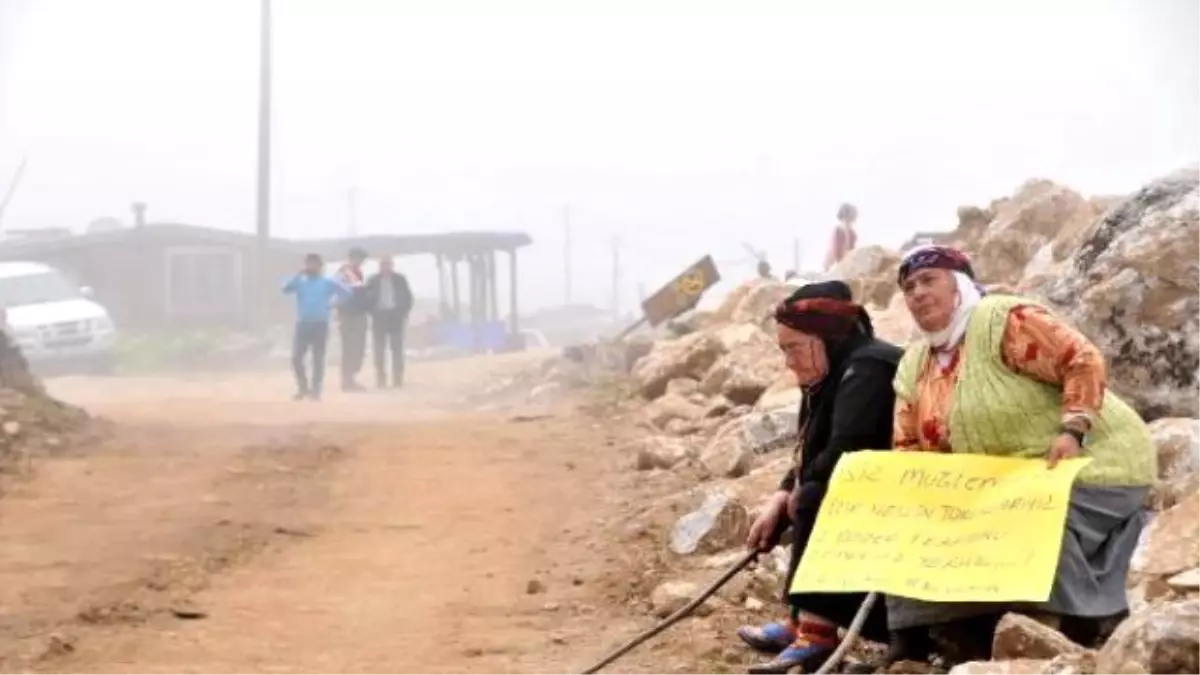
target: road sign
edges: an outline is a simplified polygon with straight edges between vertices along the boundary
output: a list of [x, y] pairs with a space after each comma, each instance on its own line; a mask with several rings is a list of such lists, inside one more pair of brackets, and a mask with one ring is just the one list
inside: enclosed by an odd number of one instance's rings
[[705, 291], [720, 281], [720, 275], [711, 256], [706, 256], [692, 265], [642, 303], [644, 318], [652, 326], [657, 326], [694, 308], [697, 304]]

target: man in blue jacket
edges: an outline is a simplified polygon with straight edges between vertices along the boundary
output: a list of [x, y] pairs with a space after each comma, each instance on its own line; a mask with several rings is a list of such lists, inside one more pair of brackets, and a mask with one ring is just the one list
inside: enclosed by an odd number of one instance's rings
[[[323, 276], [323, 260], [318, 254], [307, 254], [302, 271], [287, 281], [283, 288], [283, 293], [296, 295], [297, 320], [293, 340], [292, 362], [297, 385], [296, 401], [306, 398], [319, 401], [324, 379], [326, 351], [328, 341], [331, 310], [335, 299], [344, 299], [350, 296], [350, 289], [336, 280]], [[306, 374], [305, 359], [310, 350], [313, 358], [313, 374], [311, 387]]]

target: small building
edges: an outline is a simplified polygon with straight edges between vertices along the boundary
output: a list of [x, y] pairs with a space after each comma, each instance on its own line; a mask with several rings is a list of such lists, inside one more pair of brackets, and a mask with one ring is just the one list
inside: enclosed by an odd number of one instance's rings
[[477, 345], [481, 333], [495, 334], [497, 324], [504, 324], [496, 301], [498, 278], [497, 252], [508, 253], [511, 324], [500, 330], [508, 336], [517, 335], [517, 249], [532, 243], [528, 235], [517, 232], [461, 232], [426, 235], [381, 235], [313, 240], [270, 239], [261, 253], [255, 234], [164, 222], [123, 229], [0, 241], [0, 261], [35, 261], [51, 265], [92, 289], [96, 300], [107, 307], [120, 329], [135, 332], [166, 332], [183, 329], [222, 327], [245, 330], [292, 320], [292, 305], [279, 299], [281, 281], [297, 270], [305, 253], [315, 252], [330, 260], [342, 259], [351, 247], [360, 246], [373, 253], [384, 252], [397, 256], [432, 255], [437, 259], [444, 330], [460, 334], [467, 329], [469, 342]]

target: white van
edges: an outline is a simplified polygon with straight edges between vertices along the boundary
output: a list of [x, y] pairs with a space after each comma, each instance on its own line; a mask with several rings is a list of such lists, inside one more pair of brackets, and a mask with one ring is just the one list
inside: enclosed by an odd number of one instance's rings
[[40, 364], [47, 366], [77, 365], [92, 371], [104, 372], [112, 368], [115, 337], [114, 325], [106, 309], [89, 299], [90, 289], [77, 287], [55, 268], [36, 262], [0, 262], [0, 307], [3, 311], [5, 329], [18, 345], [26, 358], [35, 369]]

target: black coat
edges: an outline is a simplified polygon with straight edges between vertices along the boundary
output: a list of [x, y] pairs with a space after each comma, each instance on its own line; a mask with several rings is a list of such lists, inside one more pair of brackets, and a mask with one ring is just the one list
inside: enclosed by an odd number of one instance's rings
[[893, 345], [864, 335], [852, 338], [830, 355], [830, 371], [824, 382], [807, 392], [801, 405], [798, 425], [802, 449], [799, 476], [793, 467], [781, 482], [779, 489], [794, 490], [799, 479], [798, 509], [815, 511], [823, 498], [834, 468], [843, 453], [858, 450], [891, 448], [895, 395], [891, 384], [903, 350]]
[[[413, 307], [413, 296], [405, 275], [393, 271], [386, 279], [382, 273], [373, 274], [367, 281], [365, 288], [366, 305], [371, 313], [377, 318], [406, 320]], [[392, 283], [394, 306], [391, 310], [379, 310], [379, 303], [382, 283]]]
[[[892, 383], [902, 352], [900, 348], [865, 334], [856, 335], [830, 353], [830, 372], [824, 381], [806, 393], [801, 407], [799, 425], [802, 445], [800, 470], [791, 469], [780, 483], [780, 490], [799, 489], [796, 512], [788, 513], [793, 536], [788, 574], [785, 578], [784, 599], [795, 611], [808, 611], [844, 627], [850, 623], [866, 595], [858, 593], [809, 593], [792, 595], [788, 588], [815, 526], [816, 518], [837, 461], [846, 452], [889, 449], [891, 445], [895, 396]], [[876, 602], [863, 625], [861, 634], [869, 640], [883, 641], [887, 640], [887, 617], [884, 603]]]

